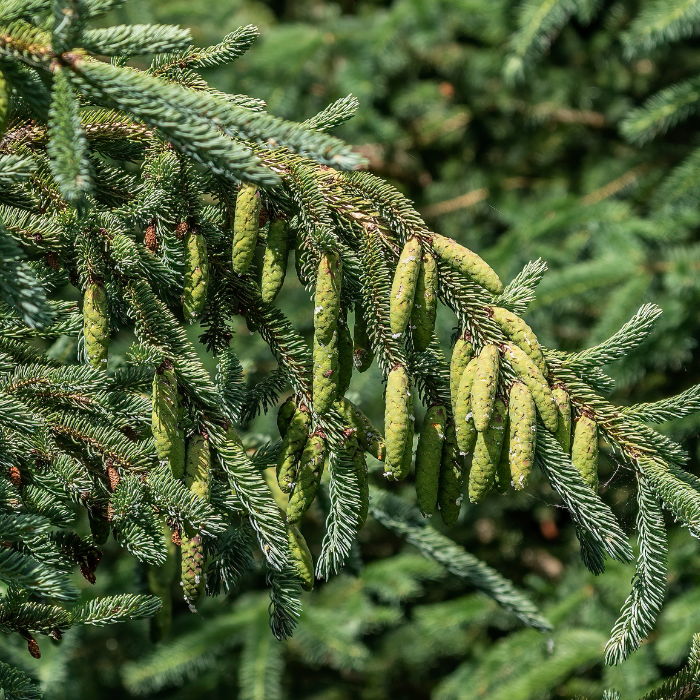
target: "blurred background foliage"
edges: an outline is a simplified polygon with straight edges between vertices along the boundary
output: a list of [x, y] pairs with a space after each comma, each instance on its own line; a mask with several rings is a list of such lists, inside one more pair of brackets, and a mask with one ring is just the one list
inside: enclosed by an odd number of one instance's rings
[[[683, 120], [666, 117], [650, 122], [639, 108], [654, 95], [695, 78], [700, 67], [698, 43], [671, 23], [651, 38], [641, 30], [666, 9], [695, 2], [551, 1], [547, 18], [535, 16], [538, 3], [509, 0], [345, 0], [335, 3], [312, 0], [142, 0], [115, 11], [104, 21], [159, 22], [190, 26], [198, 44], [213, 44], [241, 24], [258, 25], [262, 37], [232, 69], [209, 70], [205, 77], [221, 90], [264, 98], [271, 113], [295, 120], [307, 119], [335, 99], [354, 93], [362, 105], [356, 117], [335, 131], [369, 157], [372, 169], [413, 199], [430, 226], [479, 252], [507, 280], [529, 260], [543, 257], [549, 267], [527, 319], [547, 346], [575, 351], [608, 337], [647, 300], [660, 304], [665, 314], [648, 343], [610, 370], [618, 383], [612, 397], [620, 403], [666, 397], [699, 382], [700, 290], [700, 135], [698, 118], [687, 108]], [[636, 699], [678, 670], [687, 656], [692, 634], [700, 630], [700, 557], [696, 541], [679, 528], [671, 536], [668, 601], [654, 636], [621, 667], [604, 667], [602, 650], [627, 591], [634, 569], [613, 563], [596, 579], [581, 564], [571, 522], [541, 478], [524, 492], [490, 496], [478, 506], [466, 505], [449, 535], [529, 592], [555, 626], [550, 636], [529, 629], [370, 520], [347, 572], [305, 596], [303, 619], [292, 641], [279, 643], [269, 634], [264, 574], [246, 577], [230, 600], [208, 599], [194, 615], [183, 602], [177, 609], [171, 639], [153, 648], [142, 621], [111, 628], [74, 630], [39, 661], [28, 660], [20, 642], [1, 651], [0, 658], [19, 664], [38, 677], [48, 698], [238, 698], [242, 700], [428, 698], [435, 700], [601, 698], [606, 687], [620, 690], [623, 700]], [[609, 452], [601, 462], [601, 492], [634, 536], [632, 479]], [[251, 383], [275, 366], [266, 345], [241, 323], [233, 340]], [[117, 592], [124, 581], [142, 576], [131, 557], [109, 547], [98, 571], [96, 593]], [[354, 378], [349, 397], [381, 424], [380, 377], [375, 368]], [[311, 318], [304, 315], [306, 292], [289, 276], [280, 303], [299, 329], [312, 336]], [[664, 426], [691, 454], [690, 470], [698, 474], [698, 417]], [[247, 425], [251, 450], [274, 433], [274, 411]], [[312, 507], [305, 526], [312, 549], [320, 544], [320, 513]], [[446, 337], [455, 320], [446, 312], [439, 319]]]

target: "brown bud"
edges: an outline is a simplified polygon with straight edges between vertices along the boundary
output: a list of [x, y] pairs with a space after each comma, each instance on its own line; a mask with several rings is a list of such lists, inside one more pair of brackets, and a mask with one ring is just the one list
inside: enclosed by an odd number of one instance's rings
[[36, 640], [27, 630], [23, 629], [19, 629], [18, 631], [21, 635], [27, 642], [28, 650], [33, 657], [37, 659], [41, 658], [41, 653], [38, 644]]
[[37, 659], [41, 658], [41, 654], [38, 643], [37, 643], [36, 639], [33, 638], [29, 640], [28, 639], [27, 644], [29, 653], [35, 658]]
[[11, 481], [13, 485], [19, 488], [22, 484], [22, 479], [21, 474], [19, 469], [16, 465], [12, 465], [9, 470], [9, 476]]
[[155, 253], [158, 248], [158, 241], [156, 233], [156, 228], [155, 223], [151, 223], [146, 229], [145, 234], [145, 244], [148, 249]]
[[109, 464], [106, 469], [111, 491], [115, 491], [120, 482], [120, 476], [117, 470], [110, 464]]

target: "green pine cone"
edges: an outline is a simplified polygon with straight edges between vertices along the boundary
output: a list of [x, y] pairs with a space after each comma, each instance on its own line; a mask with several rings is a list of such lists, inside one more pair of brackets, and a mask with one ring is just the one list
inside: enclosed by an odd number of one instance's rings
[[364, 413], [354, 404], [345, 398], [335, 404], [335, 406], [347, 425], [354, 430], [358, 441], [363, 450], [367, 452], [380, 461], [385, 461], [386, 449], [384, 440], [381, 434], [374, 426]]
[[399, 477], [394, 477], [395, 480], [402, 480], [409, 475], [413, 461], [413, 440], [414, 434], [412, 429], [406, 436], [406, 443], [403, 455], [403, 459], [398, 472]]
[[261, 294], [263, 302], [267, 304], [272, 303], [278, 294], [283, 284], [285, 278], [290, 245], [290, 239], [288, 223], [285, 219], [275, 219], [270, 223], [268, 232], [267, 241], [263, 262], [261, 278]]
[[153, 382], [152, 405], [152, 420], [151, 425], [156, 449], [159, 459], [169, 463], [173, 475], [177, 480], [183, 476], [185, 464], [185, 454], [184, 435], [180, 426], [181, 410], [176, 377], [173, 364], [170, 360], [166, 360], [157, 368]]
[[473, 347], [470, 341], [460, 336], [455, 343], [452, 354], [450, 366], [450, 392], [452, 405], [453, 415], [456, 415], [456, 405], [459, 387], [462, 376], [466, 367], [472, 358], [473, 354]]
[[431, 242], [434, 253], [455, 270], [469, 277], [494, 295], [501, 294], [503, 290], [503, 285], [497, 275], [484, 260], [470, 250], [460, 245], [456, 241], [434, 233]]
[[296, 404], [294, 400], [294, 396], [292, 395], [285, 400], [278, 410], [277, 421], [277, 427], [281, 437], [283, 437], [286, 433], [293, 416], [297, 409]]
[[365, 372], [372, 364], [374, 358], [374, 354], [366, 323], [366, 318], [364, 310], [358, 303], [355, 308], [354, 341], [354, 354], [353, 358], [355, 366], [360, 373]]
[[5, 133], [9, 122], [10, 110], [10, 87], [3, 73], [0, 70], [0, 141]]
[[474, 426], [479, 433], [487, 429], [493, 408], [498, 381], [500, 358], [498, 347], [493, 344], [484, 346], [477, 359], [471, 391], [471, 407], [473, 415]]
[[500, 493], [505, 493], [511, 484], [510, 449], [510, 427], [508, 417], [508, 412], [506, 412], [503, 432], [504, 436], [500, 457], [496, 471], [495, 486], [496, 490]]
[[571, 432], [572, 426], [571, 405], [568, 393], [562, 385], [557, 385], [552, 388], [553, 398], [557, 407], [558, 415], [558, 425], [554, 436], [562, 448], [565, 454], [569, 454], [571, 446]]
[[106, 370], [110, 337], [110, 325], [107, 299], [104, 286], [94, 282], [90, 282], [85, 291], [83, 309], [83, 323], [85, 346], [86, 353], [89, 364], [96, 369]]
[[464, 454], [468, 454], [473, 450], [476, 438], [476, 429], [474, 425], [471, 403], [471, 394], [478, 358], [478, 356], [470, 360], [463, 372], [457, 391], [454, 414], [456, 438], [460, 451]]
[[277, 479], [281, 490], [285, 493], [290, 493], [296, 480], [298, 462], [308, 438], [311, 421], [309, 413], [305, 410], [297, 409], [294, 414], [281, 444], [277, 462]]
[[546, 428], [550, 433], [555, 434], [558, 426], [558, 410], [550, 388], [544, 376], [533, 360], [517, 346], [506, 343], [504, 347], [504, 354], [515, 372], [528, 388], [535, 402], [538, 411]]
[[336, 330], [339, 313], [341, 285], [341, 263], [336, 253], [324, 253], [320, 258], [316, 283], [314, 317], [315, 336], [318, 342], [324, 345], [328, 344]]
[[580, 473], [583, 479], [595, 492], [598, 488], [598, 431], [596, 421], [582, 413], [575, 421], [571, 451], [572, 463]]
[[413, 430], [412, 399], [409, 377], [403, 365], [397, 364], [389, 373], [387, 381], [385, 409], [385, 432], [386, 454], [384, 477], [398, 481], [404, 479], [408, 473], [406, 469], [406, 452], [409, 438], [412, 438]]
[[[194, 434], [189, 441], [187, 447], [185, 463], [185, 484], [190, 491], [198, 497], [206, 501], [209, 501], [211, 476], [211, 454], [208, 440], [200, 434]], [[198, 533], [187, 521], [184, 525], [187, 537], [192, 537]]]
[[445, 428], [447, 413], [444, 406], [436, 405], [430, 407], [426, 412], [417, 447], [415, 461], [415, 485], [418, 507], [425, 516], [431, 515], [436, 508], [440, 474], [441, 457], [445, 440]]
[[478, 433], [474, 449], [474, 453], [469, 476], [468, 492], [470, 501], [476, 503], [480, 501], [492, 487], [496, 477], [504, 440], [507, 417], [507, 409], [504, 402], [500, 399], [496, 399], [490, 422], [485, 431]]
[[411, 316], [421, 264], [422, 250], [420, 240], [412, 236], [405, 244], [398, 260], [392, 284], [390, 307], [390, 325], [392, 334], [398, 336], [405, 331]]
[[338, 323], [338, 383], [337, 398], [342, 399], [349, 388], [352, 379], [353, 359], [353, 341], [346, 321], [341, 314]]
[[181, 582], [184, 598], [193, 613], [196, 605], [202, 594], [205, 586], [205, 556], [204, 547], [200, 535], [196, 534], [191, 538], [183, 536], [181, 547]]
[[445, 441], [441, 457], [440, 476], [438, 491], [438, 504], [443, 522], [448, 526], [454, 525], [458, 518], [463, 498], [464, 476], [463, 466], [464, 458], [460, 452], [453, 425], [448, 424]]
[[435, 325], [437, 309], [438, 279], [438, 273], [436, 261], [430, 253], [426, 251], [422, 257], [422, 263], [418, 277], [413, 307], [411, 317], [411, 324], [415, 351], [424, 351], [430, 344]]
[[210, 493], [211, 469], [211, 454], [208, 440], [200, 434], [195, 434], [190, 439], [187, 448], [185, 470], [185, 484], [195, 495], [204, 500], [208, 501]]
[[286, 513], [287, 521], [291, 523], [298, 522], [311, 505], [319, 487], [327, 454], [327, 447], [323, 435], [316, 432], [310, 435], [302, 453], [295, 484], [287, 505]]
[[206, 240], [201, 233], [194, 231], [190, 227], [185, 237], [185, 264], [183, 298], [183, 313], [186, 320], [190, 323], [194, 323], [199, 317], [205, 305], [209, 281], [209, 267]]
[[506, 336], [530, 357], [545, 376], [547, 372], [547, 367], [545, 361], [538, 339], [530, 327], [519, 317], [513, 313], [503, 308], [492, 306], [493, 319], [499, 326]]
[[509, 458], [512, 484], [516, 490], [522, 490], [526, 485], [534, 463], [536, 440], [536, 414], [535, 403], [529, 390], [525, 384], [518, 382], [511, 387], [509, 398], [509, 413], [508, 417], [509, 433]]
[[259, 230], [259, 219], [261, 208], [261, 201], [260, 194], [256, 186], [252, 184], [243, 184], [238, 193], [236, 201], [233, 225], [232, 264], [234, 272], [241, 274], [246, 273], [253, 258], [257, 242]]
[[307, 544], [300, 530], [293, 524], [287, 522], [287, 532], [290, 551], [290, 563], [297, 576], [301, 580], [302, 586], [305, 590], [309, 591], [313, 589], [314, 581], [314, 573], [313, 560]]
[[332, 334], [328, 344], [322, 344], [317, 336], [314, 337], [313, 356], [314, 366], [312, 387], [313, 407], [315, 414], [324, 415], [332, 406], [338, 397], [339, 389], [338, 344], [338, 331]]

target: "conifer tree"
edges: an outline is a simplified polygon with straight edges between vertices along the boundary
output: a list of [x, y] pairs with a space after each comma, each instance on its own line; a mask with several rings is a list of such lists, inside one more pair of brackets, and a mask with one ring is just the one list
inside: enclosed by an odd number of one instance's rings
[[[259, 555], [267, 579], [270, 601], [247, 607], [237, 627], [245, 637], [241, 674], [261, 658], [274, 667], [281, 653], [255, 623], [265, 617], [278, 640], [291, 637], [299, 617], [301, 589], [332, 578], [351, 560], [358, 532], [369, 519], [410, 543], [439, 568], [469, 582], [526, 625], [548, 631], [551, 623], [509, 581], [452, 542], [423, 518], [420, 511], [451, 525], [459, 515], [465, 486], [473, 503], [491, 497], [491, 488], [523, 490], [537, 465], [576, 523], [583, 561], [593, 574], [603, 573], [607, 558], [627, 563], [635, 558], [627, 536], [597, 490], [596, 455], [602, 440], [635, 477], [639, 546], [633, 587], [611, 632], [605, 655], [612, 665], [625, 659], [653, 629], [665, 595], [667, 540], [662, 505], [697, 536], [700, 516], [700, 482], [683, 468], [686, 456], [680, 446], [647, 425], [696, 411], [698, 387], [658, 402], [618, 408], [603, 397], [611, 382], [601, 368], [642, 344], [659, 318], [659, 308], [647, 303], [612, 337], [579, 353], [542, 348], [533, 329], [522, 320], [546, 268], [541, 261], [529, 263], [506, 286], [481, 256], [427, 227], [405, 196], [363, 168], [363, 159], [327, 131], [352, 117], [358, 103], [349, 95], [300, 125], [269, 115], [255, 98], [216, 91], [197, 70], [229, 64], [250, 47], [258, 32], [246, 25], [208, 48], [193, 48], [188, 31], [169, 25], [94, 26], [94, 21], [121, 0], [0, 1], [2, 110], [0, 244], [5, 249], [0, 274], [0, 489], [2, 493], [3, 631], [26, 639], [30, 655], [41, 655], [40, 634], [59, 639], [69, 627], [149, 617], [154, 641], [169, 635], [175, 579], [192, 610], [202, 596], [233, 590]], [[129, 591], [81, 603], [69, 574], [76, 568], [94, 582], [103, 546], [110, 538], [141, 562], [151, 596]], [[269, 348], [278, 366], [251, 387], [245, 385], [230, 326], [239, 315]], [[366, 369], [371, 357], [386, 381], [384, 426], [381, 431], [345, 396], [354, 371]], [[314, 330], [310, 345], [276, 305], [292, 247]], [[237, 430], [253, 416], [278, 404], [279, 438], [250, 453]], [[405, 480], [414, 469], [414, 400], [431, 410], [418, 438], [420, 512], [392, 482]], [[304, 538], [304, 514], [312, 505], [324, 514], [325, 530], [315, 561]], [[0, 669], [0, 683], [7, 697], [37, 697], [24, 674], [5, 664]], [[434, 332], [437, 298], [458, 323], [451, 340]], [[698, 673], [695, 646], [688, 669], [675, 683], [677, 698]], [[157, 54], [145, 71], [127, 65], [131, 56]], [[215, 380], [202, 363], [200, 347], [216, 358]], [[123, 354], [111, 350], [117, 336], [134, 337]], [[81, 301], [62, 301], [56, 293], [70, 284]], [[203, 332], [194, 343], [186, 331], [198, 319]], [[76, 512], [88, 519], [90, 535], [80, 530]]]

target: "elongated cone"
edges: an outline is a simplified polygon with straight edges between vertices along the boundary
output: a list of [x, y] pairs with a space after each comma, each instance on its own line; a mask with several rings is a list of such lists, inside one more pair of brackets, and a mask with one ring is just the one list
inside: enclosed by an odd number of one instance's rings
[[211, 469], [211, 454], [208, 440], [202, 434], [195, 434], [189, 439], [187, 450], [185, 470], [185, 484], [193, 494], [206, 501], [209, 500], [210, 491]]
[[92, 282], [87, 285], [84, 296], [83, 313], [84, 334], [86, 355], [91, 366], [97, 369], [106, 369], [110, 336], [110, 326], [107, 300], [104, 285]]
[[237, 195], [233, 225], [232, 264], [234, 272], [241, 274], [246, 273], [253, 258], [258, 238], [261, 203], [260, 194], [256, 186], [251, 184], [243, 184]]
[[391, 291], [390, 310], [390, 325], [392, 334], [399, 335], [405, 331], [411, 315], [421, 264], [421, 244], [418, 238], [413, 237], [406, 242], [398, 260]]
[[499, 462], [497, 467], [495, 483], [496, 490], [500, 493], [505, 493], [511, 484], [510, 451], [510, 428], [508, 414], [506, 414], [504, 428], [504, 437]]
[[3, 73], [0, 70], [0, 141], [7, 128], [9, 120], [10, 104], [10, 94], [9, 85]]
[[358, 304], [355, 308], [354, 341], [354, 356], [353, 358], [355, 366], [360, 373], [365, 372], [371, 365], [374, 358], [374, 354], [368, 332], [365, 313], [364, 309]]
[[543, 422], [548, 431], [555, 435], [558, 425], [558, 410], [550, 388], [544, 376], [533, 360], [517, 346], [512, 344], [504, 344], [504, 354], [513, 369], [530, 391]]
[[571, 454], [572, 462], [581, 474], [584, 481], [594, 490], [598, 490], [598, 433], [596, 421], [583, 413], [576, 420], [574, 428]]
[[313, 559], [307, 544], [300, 530], [293, 524], [287, 522], [287, 532], [290, 551], [290, 563], [301, 583], [303, 588], [308, 591], [312, 590], [314, 583], [314, 574]]
[[293, 416], [297, 409], [297, 407], [293, 396], [289, 396], [279, 408], [277, 418], [277, 426], [281, 437], [283, 437], [286, 433]]
[[[205, 552], [200, 533], [192, 530], [191, 525], [186, 525], [181, 544], [181, 581], [184, 598], [193, 611], [205, 587]], [[211, 479], [211, 454], [208, 440], [202, 434], [194, 434], [188, 442], [185, 466], [185, 484], [191, 493], [204, 500], [209, 502]]]
[[422, 257], [422, 263], [418, 277], [411, 318], [411, 324], [415, 351], [424, 351], [430, 344], [435, 325], [437, 309], [438, 279], [438, 273], [436, 261], [430, 253], [426, 251]]
[[353, 359], [353, 341], [346, 320], [341, 316], [338, 321], [338, 377], [337, 398], [341, 399], [348, 390], [352, 379]]
[[453, 415], [456, 415], [456, 405], [459, 386], [465, 369], [467, 365], [473, 357], [473, 347], [470, 341], [465, 339], [460, 335], [455, 343], [452, 354], [450, 365], [450, 390], [452, 405]]
[[507, 409], [504, 402], [500, 399], [496, 399], [490, 421], [485, 431], [478, 433], [474, 449], [474, 454], [469, 476], [469, 497], [471, 502], [476, 503], [480, 501], [490, 489], [494, 483], [497, 472], [504, 440], [507, 417]]
[[471, 394], [478, 358], [472, 358], [463, 371], [458, 389], [454, 415], [456, 439], [460, 450], [463, 454], [467, 454], [473, 450], [476, 438], [476, 429], [474, 425], [473, 416], [471, 405]]
[[440, 477], [438, 492], [438, 506], [444, 523], [448, 526], [453, 525], [458, 518], [463, 498], [464, 478], [464, 458], [461, 454], [458, 446], [453, 425], [448, 424], [446, 431], [446, 437], [441, 458]]
[[497, 345], [492, 344], [484, 346], [477, 359], [471, 391], [471, 406], [475, 428], [479, 432], [485, 431], [489, 423], [493, 408], [498, 381], [500, 357]]
[[334, 253], [322, 253], [319, 263], [316, 283], [314, 317], [314, 325], [316, 341], [323, 345], [328, 344], [336, 331], [340, 305], [341, 281], [341, 267], [339, 257]]
[[406, 466], [406, 450], [410, 449], [408, 440], [412, 438], [413, 432], [412, 400], [409, 378], [405, 368], [398, 363], [389, 373], [387, 381], [385, 413], [385, 432], [386, 456], [384, 476], [397, 481], [406, 477], [408, 473]]
[[571, 435], [572, 423], [570, 399], [568, 393], [563, 386], [557, 385], [552, 388], [552, 393], [558, 412], [558, 426], [554, 436], [562, 448], [563, 452], [567, 455], [570, 451], [571, 445]]
[[354, 430], [358, 441], [363, 450], [367, 452], [380, 461], [385, 461], [386, 449], [384, 440], [381, 434], [362, 411], [354, 404], [346, 399], [342, 399], [335, 406], [347, 425]]
[[160, 460], [167, 461], [174, 477], [178, 479], [183, 476], [185, 464], [185, 453], [184, 434], [180, 425], [180, 421], [182, 412], [175, 373], [173, 363], [169, 360], [165, 360], [156, 371], [153, 382], [151, 427], [157, 454]]
[[308, 412], [300, 408], [295, 411], [284, 437], [278, 454], [277, 469], [277, 477], [280, 488], [284, 493], [290, 493], [296, 480], [298, 463], [308, 437], [311, 420]]
[[509, 428], [509, 457], [512, 483], [516, 490], [522, 490], [526, 485], [534, 463], [536, 440], [536, 416], [535, 403], [529, 389], [522, 383], [516, 381], [510, 389], [508, 422]]
[[200, 534], [196, 534], [192, 537], [183, 537], [181, 545], [181, 580], [183, 595], [185, 600], [193, 612], [196, 610], [195, 606], [202, 594], [205, 586], [205, 553]]
[[440, 476], [440, 468], [442, 457], [443, 445], [445, 441], [445, 426], [447, 414], [444, 406], [436, 405], [430, 407], [426, 412], [417, 447], [415, 461], [415, 484], [418, 507], [425, 516], [431, 515], [436, 507]]
[[497, 275], [484, 260], [470, 250], [460, 245], [455, 241], [437, 234], [433, 234], [431, 243], [434, 251], [441, 259], [457, 271], [466, 275], [490, 292], [495, 295], [502, 293], [503, 285]]
[[339, 389], [338, 344], [338, 332], [335, 331], [327, 344], [322, 344], [315, 334], [314, 340], [313, 353], [314, 366], [312, 390], [313, 394], [313, 410], [320, 415], [326, 414], [338, 397]]
[[184, 243], [185, 247], [185, 265], [183, 299], [183, 313], [186, 320], [190, 323], [194, 323], [199, 317], [205, 305], [209, 281], [209, 267], [206, 241], [203, 235], [190, 227], [185, 237]]
[[496, 306], [492, 307], [493, 319], [500, 327], [507, 337], [532, 359], [545, 376], [547, 372], [547, 368], [539, 342], [536, 336], [528, 324], [515, 314], [506, 309]]
[[296, 481], [287, 505], [286, 514], [288, 522], [297, 523], [312, 504], [320, 484], [327, 452], [326, 442], [322, 434], [316, 432], [309, 436], [301, 456]]
[[288, 223], [285, 219], [276, 219], [270, 222], [261, 275], [261, 295], [264, 303], [272, 303], [282, 287], [285, 277], [291, 240], [290, 239]]

